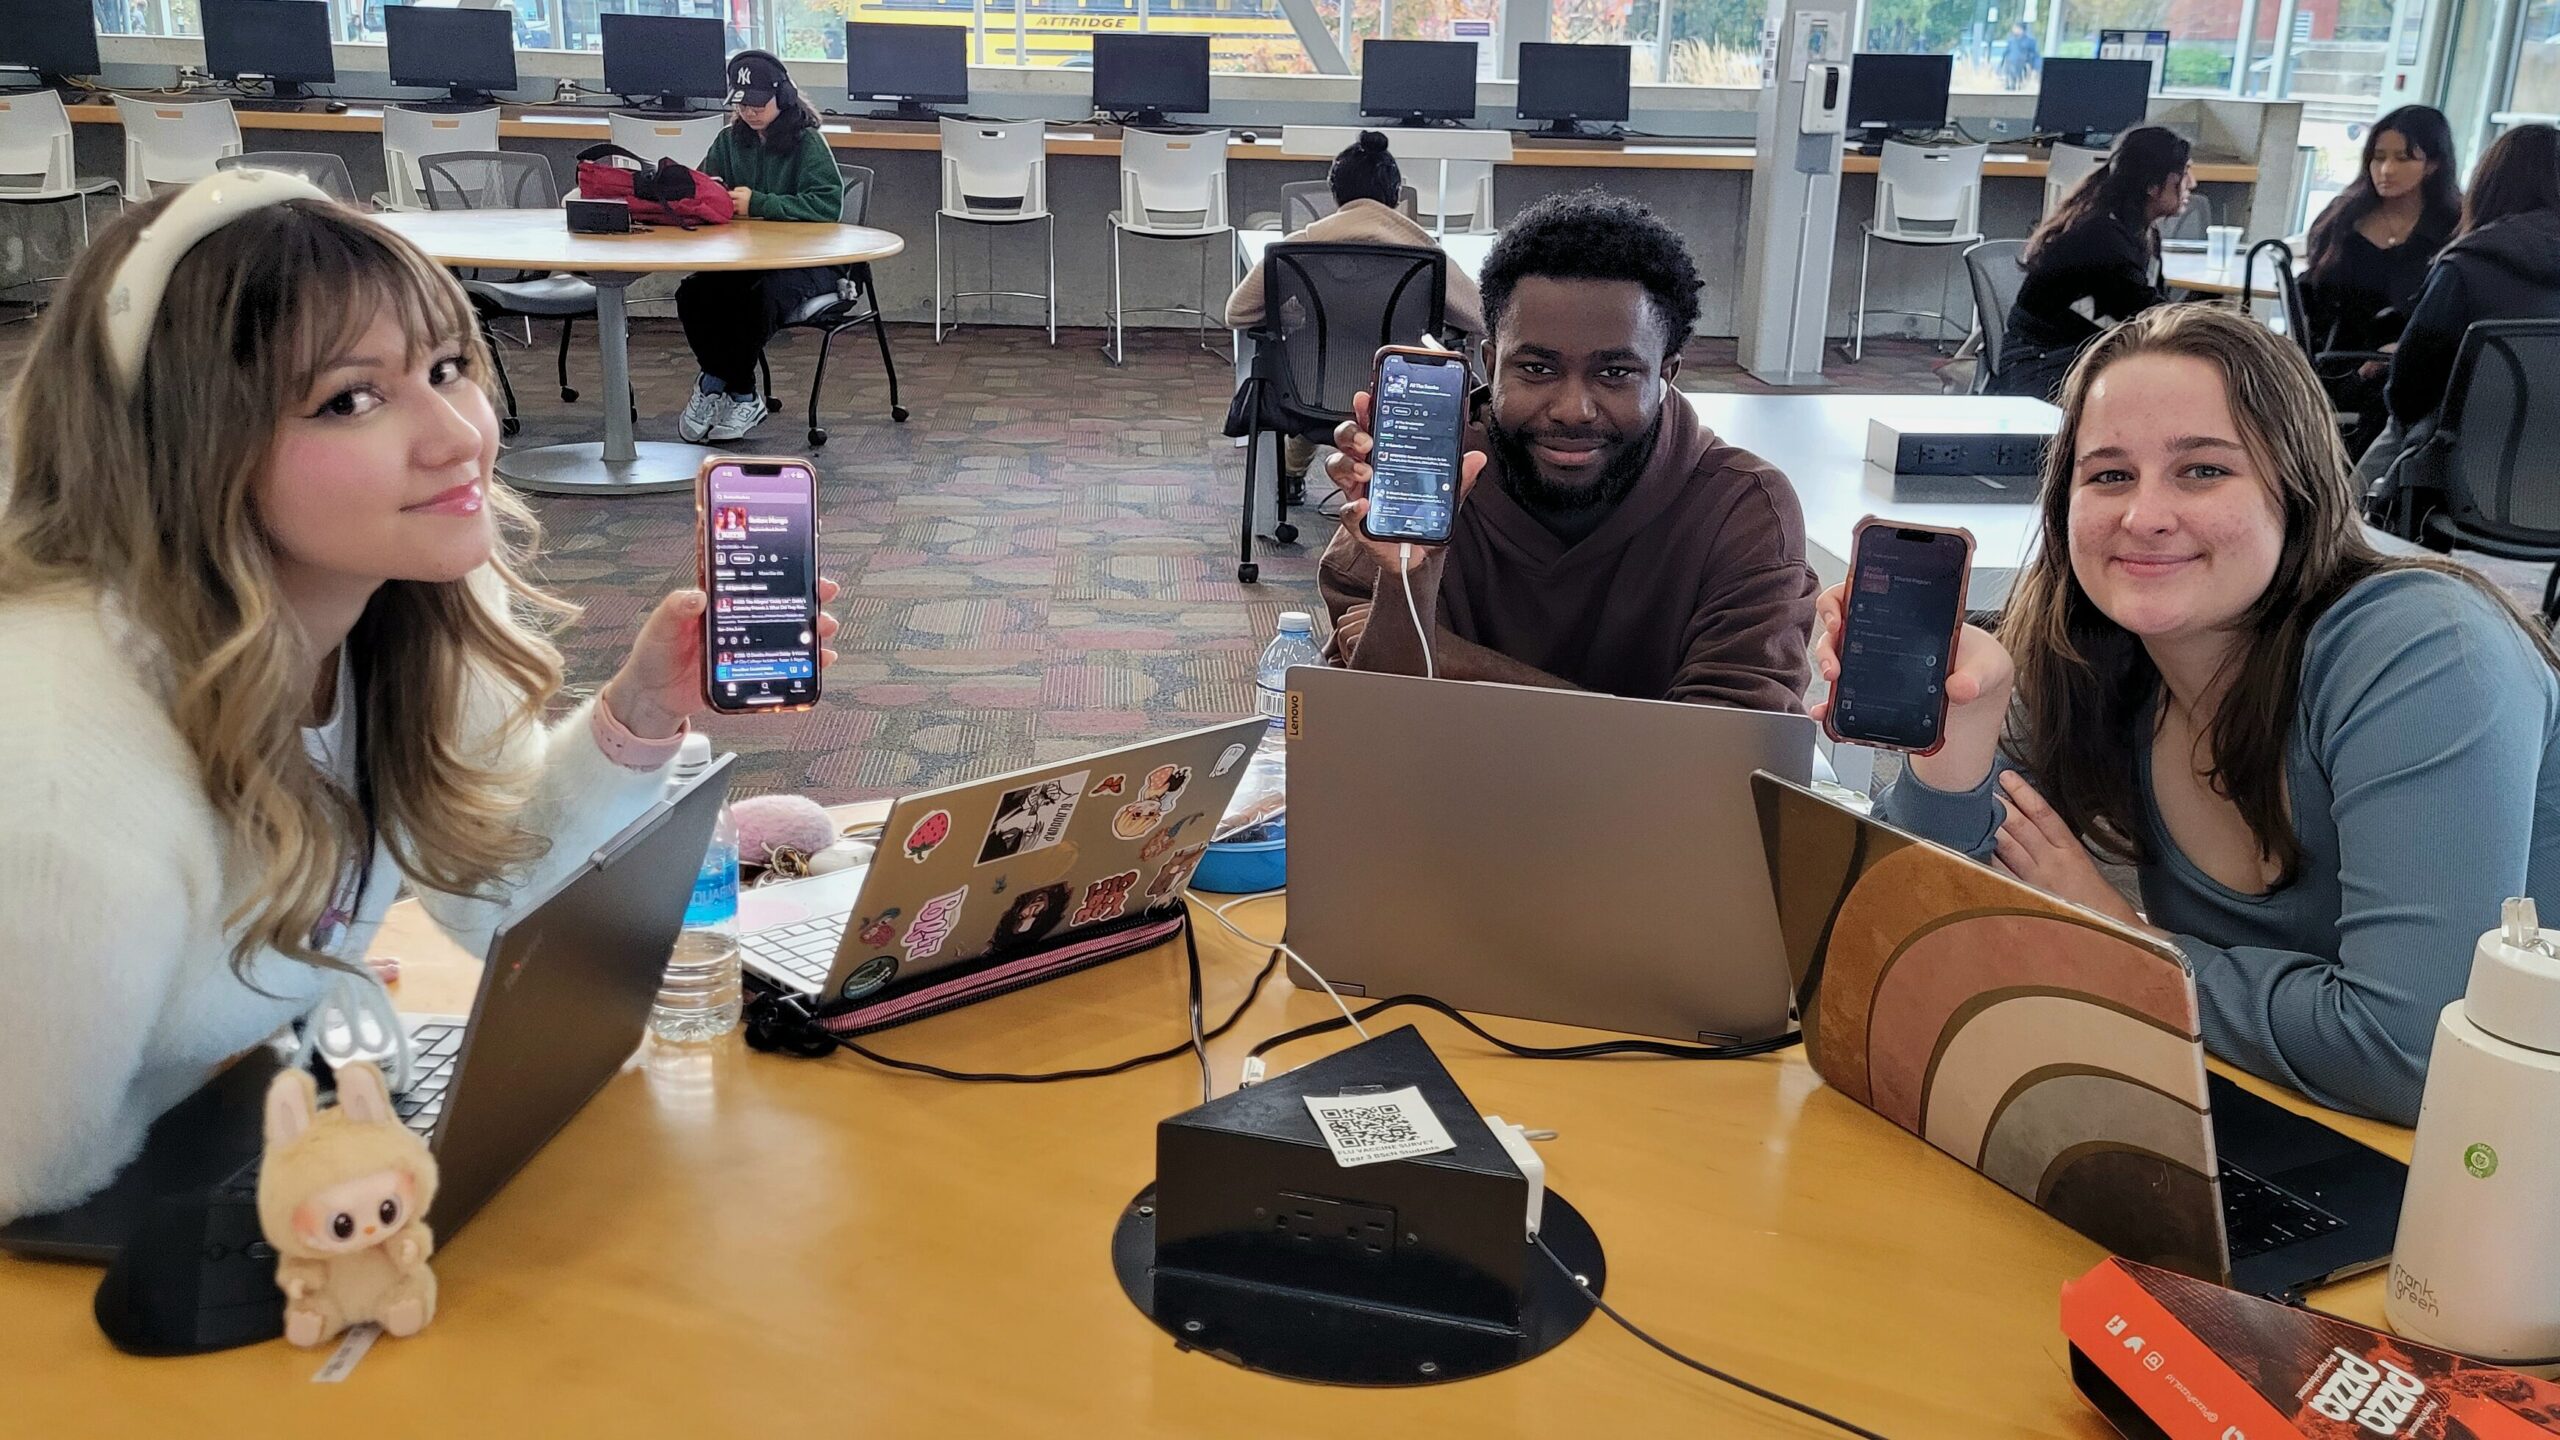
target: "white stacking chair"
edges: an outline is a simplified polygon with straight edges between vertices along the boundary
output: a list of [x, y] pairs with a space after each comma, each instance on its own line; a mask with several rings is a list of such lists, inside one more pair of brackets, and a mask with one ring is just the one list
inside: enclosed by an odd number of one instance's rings
[[383, 111], [383, 142], [387, 189], [374, 198], [378, 209], [400, 211], [422, 211], [430, 208], [419, 166], [420, 156], [465, 152], [493, 152], [499, 150], [499, 107], [457, 112], [419, 110], [393, 106]]
[[2067, 194], [2106, 160], [2106, 152], [2085, 147], [2057, 144], [2051, 147], [2045, 181], [2043, 214], [2052, 214]]
[[30, 206], [72, 204], [78, 217], [80, 247], [86, 249], [90, 236], [87, 200], [89, 196], [116, 191], [119, 182], [108, 178], [79, 176], [74, 169], [73, 128], [60, 97], [50, 89], [0, 94], [0, 203]]
[[125, 172], [121, 194], [128, 205], [150, 199], [155, 185], [181, 186], [214, 173], [219, 157], [243, 153], [241, 134], [233, 107], [227, 100], [174, 103], [117, 96], [115, 100], [124, 136]]
[[1227, 203], [1226, 133], [1222, 130], [1180, 135], [1124, 127], [1120, 173], [1121, 205], [1108, 216], [1112, 232], [1111, 361], [1118, 365], [1125, 357], [1123, 250], [1124, 237], [1200, 243], [1200, 301], [1197, 307], [1165, 306], [1137, 307], [1138, 313], [1186, 314], [1198, 317], [1200, 342], [1205, 349], [1212, 295], [1207, 275], [1210, 252], [1225, 256], [1226, 281], [1220, 295], [1235, 287], [1237, 254]]
[[672, 158], [682, 165], [698, 169], [717, 135], [730, 123], [730, 116], [724, 112], [682, 118], [645, 116], [615, 112], [608, 115], [610, 143], [635, 154], [652, 164], [662, 158]]
[[1045, 293], [995, 290], [951, 292], [954, 329], [959, 301], [968, 298], [1037, 298], [1046, 301], [1050, 344], [1056, 343], [1055, 219], [1046, 206], [1045, 122], [1037, 120], [997, 123], [967, 122], [944, 118], [940, 123], [943, 195], [935, 216], [935, 339], [940, 344], [945, 334], [943, 237], [945, 222], [989, 227], [989, 285], [994, 283], [993, 228], [1046, 222], [1048, 287]]
[[[1878, 242], [1907, 247], [1961, 251], [1981, 241], [1979, 215], [1982, 174], [1987, 145], [1946, 146], [1890, 142], [1884, 145], [1877, 182], [1875, 213], [1863, 228], [1858, 298], [1851, 358], [1862, 359], [1872, 247]], [[1950, 327], [1943, 285], [1940, 311], [1931, 312], [1886, 309], [1876, 312], [1932, 319]]]
[[1437, 161], [1425, 157], [1414, 161], [1406, 173], [1415, 198], [1418, 220], [1441, 235], [1454, 230], [1464, 233], [1491, 233], [1494, 165], [1491, 161], [1461, 160]]

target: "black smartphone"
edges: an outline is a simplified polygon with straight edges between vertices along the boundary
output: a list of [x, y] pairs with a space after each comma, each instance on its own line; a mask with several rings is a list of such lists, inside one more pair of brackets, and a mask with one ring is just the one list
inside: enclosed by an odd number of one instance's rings
[[1964, 601], [1973, 540], [1965, 530], [1893, 523], [1869, 516], [1856, 528], [1842, 627], [1836, 642], [1840, 669], [1832, 687], [1826, 730], [1838, 741], [1922, 754], [1933, 753], [1943, 742], [1948, 701], [1944, 691], [1964, 617]]
[[707, 704], [721, 713], [810, 710], [820, 698], [817, 499], [815, 470], [807, 461], [717, 458], [705, 462], [698, 475], [699, 573], [708, 602], [704, 617], [703, 683]]
[[1464, 357], [1450, 351], [1390, 346], [1378, 352], [1371, 393], [1372, 476], [1362, 532], [1371, 539], [1427, 545], [1445, 545], [1453, 532], [1465, 435], [1469, 379]]

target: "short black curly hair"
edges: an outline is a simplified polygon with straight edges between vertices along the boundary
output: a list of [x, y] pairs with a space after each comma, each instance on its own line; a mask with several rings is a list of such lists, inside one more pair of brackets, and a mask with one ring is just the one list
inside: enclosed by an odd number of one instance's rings
[[1665, 325], [1665, 355], [1676, 354], [1689, 338], [1700, 312], [1698, 271], [1680, 235], [1640, 203], [1596, 189], [1550, 195], [1532, 204], [1504, 227], [1478, 279], [1488, 331], [1498, 335], [1514, 289], [1523, 278], [1635, 281], [1645, 287]]

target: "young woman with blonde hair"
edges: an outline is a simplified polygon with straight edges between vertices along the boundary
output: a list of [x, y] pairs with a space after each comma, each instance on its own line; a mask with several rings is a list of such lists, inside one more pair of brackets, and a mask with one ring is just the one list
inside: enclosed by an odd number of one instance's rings
[[[2046, 458], [2039, 548], [2018, 578], [1996, 633], [1964, 628], [1948, 681], [1948, 739], [1878, 798], [1880, 817], [1986, 860], [2051, 893], [2172, 939], [2194, 968], [2208, 1046], [2226, 1059], [2332, 1106], [2412, 1123], [2439, 1010], [2464, 990], [2474, 943], [2511, 895], [2560, 902], [2560, 664], [2540, 628], [2478, 575], [2440, 559], [2383, 555], [2362, 530], [2351, 472], [2322, 388], [2298, 346], [2221, 305], [2155, 308], [2096, 340], [2068, 376], [2063, 422]], [[1819, 599], [1818, 667], [1836, 677], [1840, 590]], [[2138, 868], [2140, 913], [2100, 874], [2086, 846]]]
[[74, 1204], [114, 1178], [155, 1118], [228, 1060], [315, 1008], [388, 1010], [360, 957], [404, 877], [464, 943], [484, 945], [510, 894], [544, 882], [636, 816], [655, 795], [699, 697], [700, 593], [681, 590], [660, 603], [602, 691], [546, 728], [563, 668], [541, 625], [573, 612], [524, 576], [536, 537], [529, 512], [493, 480], [497, 438], [485, 354], [468, 300], [448, 275], [409, 245], [289, 176], [228, 172], [137, 210], [99, 234], [46, 316], [11, 400], [7, 491], [0, 511], [0, 816], [0, 1219]]

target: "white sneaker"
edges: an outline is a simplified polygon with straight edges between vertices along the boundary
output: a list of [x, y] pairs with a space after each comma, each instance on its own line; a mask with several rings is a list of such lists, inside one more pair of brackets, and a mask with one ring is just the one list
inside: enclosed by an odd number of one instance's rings
[[704, 392], [697, 390], [682, 413], [679, 422], [679, 433], [684, 442], [695, 444], [704, 443], [716, 426], [726, 421], [730, 407], [729, 397], [720, 391]]
[[768, 408], [762, 396], [751, 396], [741, 399], [722, 397], [726, 402], [725, 412], [710, 427], [708, 437], [712, 444], [742, 439], [768, 416]]

